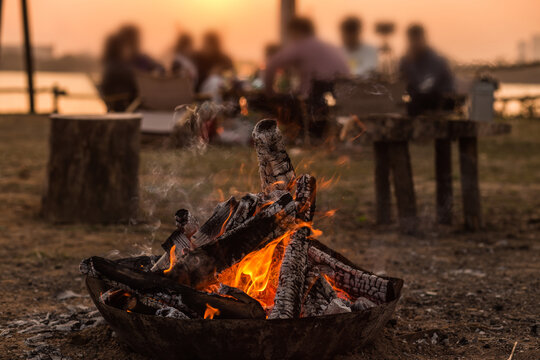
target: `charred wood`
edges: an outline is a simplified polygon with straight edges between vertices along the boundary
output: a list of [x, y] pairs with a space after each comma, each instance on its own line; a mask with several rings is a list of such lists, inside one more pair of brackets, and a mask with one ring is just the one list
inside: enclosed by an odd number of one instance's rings
[[337, 298], [337, 294], [325, 278], [316, 270], [310, 270], [306, 276], [306, 279], [304, 287], [304, 294], [305, 294], [302, 307], [302, 317], [318, 316], [321, 315], [333, 299]]
[[270, 241], [286, 231], [288, 227], [295, 219], [296, 207], [291, 195], [287, 193], [277, 201], [268, 206], [236, 228], [226, 232], [214, 241], [197, 248], [181, 256], [167, 276], [175, 279], [183, 285], [196, 286], [212, 281], [215, 274], [224, 270], [239, 261], [247, 254], [265, 245]]
[[231, 298], [202, 292], [183, 285], [154, 273], [132, 270], [127, 267], [116, 264], [112, 261], [98, 257], [92, 257], [83, 261], [80, 266], [80, 270], [83, 274], [103, 280], [111, 286], [122, 289], [137, 295], [142, 295], [141, 299], [152, 301], [147, 306], [159, 308], [158, 304], [174, 307], [183, 312], [188, 309], [202, 317], [208, 305], [220, 310], [220, 318], [265, 318], [265, 312], [260, 304], [242, 302]]
[[261, 199], [260, 197], [254, 194], [247, 194], [241, 198], [233, 214], [230, 219], [226, 225], [226, 231], [229, 231], [237, 227], [253, 216]]
[[162, 271], [166, 269], [170, 266], [170, 253], [174, 246], [174, 254], [175, 258], [179, 258], [184, 252], [188, 251], [191, 245], [190, 240], [179, 230], [175, 230], [169, 237], [162, 245], [165, 252], [155, 264], [150, 271]]
[[191, 238], [192, 245], [193, 249], [212, 242], [223, 233], [228, 222], [238, 203], [234, 197], [231, 197], [230, 199], [217, 205], [209, 219], [205, 222]]
[[255, 127], [252, 134], [259, 163], [259, 172], [263, 193], [268, 194], [274, 190], [288, 190], [295, 177], [295, 173], [290, 159], [285, 149], [281, 133], [278, 128], [276, 120], [269, 119], [265, 119], [258, 122]]
[[346, 304], [345, 300], [342, 299], [338, 297], [336, 297], [331, 301], [323, 312], [323, 315], [332, 315], [344, 313], [351, 312], [351, 308]]
[[296, 187], [295, 200], [297, 203], [297, 218], [298, 218], [304, 221], [312, 221], [315, 213], [316, 201], [316, 179], [312, 176], [308, 174], [304, 174], [296, 180]]
[[289, 244], [287, 245], [280, 270], [278, 285], [274, 301], [274, 306], [269, 316], [269, 319], [277, 319], [298, 318], [300, 315], [304, 284], [307, 267], [307, 253], [309, 245], [308, 237], [310, 232], [309, 228], [303, 227], [296, 231], [291, 237]]
[[158, 309], [155, 313], [156, 316], [160, 316], [168, 318], [179, 319], [189, 319], [191, 318], [179, 310], [173, 307], [165, 307]]
[[364, 297], [360, 297], [352, 304], [351, 309], [353, 311], [362, 311], [376, 306], [376, 304], [368, 299]]
[[392, 283], [388, 280], [370, 273], [354, 268], [337, 259], [328, 253], [321, 250], [314, 246], [311, 246], [308, 251], [310, 260], [317, 264], [325, 265], [329, 270], [327, 274], [336, 284], [340, 288], [353, 297], [366, 297], [375, 302], [386, 302], [393, 298], [394, 293]]
[[187, 238], [191, 238], [195, 232], [199, 229], [199, 222], [188, 210], [184, 209], [179, 209], [175, 214], [175, 222], [177, 229], [183, 233]]

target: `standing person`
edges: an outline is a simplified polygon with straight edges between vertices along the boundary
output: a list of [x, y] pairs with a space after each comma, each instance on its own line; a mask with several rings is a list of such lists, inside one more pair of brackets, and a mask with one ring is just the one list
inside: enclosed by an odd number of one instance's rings
[[130, 63], [134, 70], [144, 72], [160, 74], [163, 74], [165, 71], [164, 67], [141, 50], [140, 39], [140, 32], [138, 26], [129, 24], [121, 27], [117, 34], [118, 37], [125, 47], [130, 59]]
[[194, 86], [196, 85], [198, 77], [197, 74], [197, 69], [194, 64], [193, 59], [195, 54], [193, 46], [193, 40], [191, 35], [184, 33], [179, 36], [174, 49], [174, 56], [171, 67], [171, 72], [174, 74], [186, 76], [190, 78]]
[[378, 57], [377, 50], [374, 46], [364, 43], [361, 36], [362, 30], [362, 23], [359, 18], [352, 16], [343, 20], [340, 26], [343, 48], [349, 67], [351, 74], [360, 78], [367, 78], [377, 70], [378, 62]]
[[410, 116], [414, 116], [419, 115], [427, 111], [446, 110], [451, 110], [455, 104], [451, 97], [455, 94], [453, 75], [449, 67], [447, 60], [430, 47], [427, 41], [424, 28], [420, 25], [414, 24], [408, 28], [407, 33], [408, 48], [406, 54], [402, 57], [399, 67], [401, 77], [406, 81], [407, 86], [407, 90], [411, 99], [407, 109]]
[[309, 18], [293, 18], [288, 26], [289, 43], [269, 59], [266, 69], [265, 78], [265, 87], [268, 95], [273, 95], [275, 78], [278, 70], [291, 70], [298, 74], [300, 82], [299, 87], [295, 92], [300, 100], [300, 106], [302, 110], [302, 124], [296, 124], [304, 129], [305, 140], [308, 140], [308, 133], [321, 137], [327, 127], [328, 119], [328, 108], [325, 96], [334, 91], [334, 83], [337, 78], [349, 75], [349, 70], [342, 52], [337, 48], [326, 43], [317, 38], [314, 26]]
[[294, 70], [299, 74], [300, 80], [298, 95], [306, 99], [310, 97], [314, 97], [318, 98], [320, 94], [314, 94], [318, 90], [312, 85], [316, 82], [321, 82], [331, 83], [337, 78], [343, 76], [347, 76], [349, 72], [344, 56], [338, 49], [318, 39], [315, 34], [315, 29], [310, 19], [304, 18], [293, 18], [288, 26], [288, 31], [290, 43], [288, 44], [269, 59], [266, 67], [265, 80], [265, 86], [268, 93], [272, 94], [275, 76], [279, 69], [290, 69]]
[[220, 89], [224, 83], [223, 75], [225, 71], [234, 70], [233, 63], [230, 57], [222, 51], [220, 36], [214, 32], [209, 32], [204, 35], [202, 48], [195, 56], [195, 63], [198, 73], [198, 81], [196, 89], [200, 92], [210, 94], [214, 98], [218, 99]]
[[116, 34], [109, 36], [106, 40], [102, 58], [103, 68], [100, 89], [100, 93], [106, 105], [109, 112], [123, 112], [134, 101], [138, 93], [134, 73], [130, 65], [130, 53], [122, 40]]

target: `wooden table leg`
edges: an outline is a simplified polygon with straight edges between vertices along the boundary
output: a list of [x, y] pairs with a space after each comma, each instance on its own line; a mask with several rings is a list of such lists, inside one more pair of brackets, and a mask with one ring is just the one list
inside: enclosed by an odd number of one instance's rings
[[410, 233], [416, 231], [417, 221], [417, 214], [416, 201], [410, 157], [408, 145], [406, 141], [389, 142], [389, 153], [390, 165], [393, 175], [393, 180], [397, 204], [399, 220], [400, 226], [404, 232]]
[[460, 166], [464, 219], [466, 228], [470, 230], [479, 230], [482, 226], [482, 222], [480, 196], [478, 177], [478, 164], [477, 141], [477, 137], [464, 137], [459, 139]]
[[451, 148], [451, 139], [435, 139], [435, 161], [436, 183], [436, 197], [437, 223], [450, 225], [452, 222], [453, 194], [452, 183], [452, 171]]
[[378, 224], [389, 224], [391, 221], [391, 209], [390, 174], [388, 143], [384, 142], [374, 142], [375, 168], [375, 190], [376, 196], [375, 200], [376, 204], [376, 220]]

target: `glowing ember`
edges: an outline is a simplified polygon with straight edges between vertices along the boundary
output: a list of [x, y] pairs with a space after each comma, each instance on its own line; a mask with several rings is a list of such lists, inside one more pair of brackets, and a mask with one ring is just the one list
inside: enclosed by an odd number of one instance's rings
[[215, 315], [220, 315], [220, 310], [211, 306], [207, 303], [206, 305], [206, 309], [204, 315], [204, 319], [213, 319]]
[[240, 97], [239, 102], [239, 103], [241, 110], [241, 115], [246, 116], [249, 114], [248, 109], [248, 103], [246, 98], [244, 97]]
[[216, 237], [218, 237], [222, 235], [225, 232], [226, 226], [228, 223], [233, 213], [234, 209], [234, 207], [232, 203], [230, 204], [230, 208], [228, 216], [222, 225], [220, 231]]

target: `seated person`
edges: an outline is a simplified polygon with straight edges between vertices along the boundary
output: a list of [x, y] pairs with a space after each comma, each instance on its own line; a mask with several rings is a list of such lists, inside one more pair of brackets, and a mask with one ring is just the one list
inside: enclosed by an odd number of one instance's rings
[[194, 55], [193, 42], [192, 37], [188, 34], [181, 34], [178, 39], [175, 47], [174, 48], [174, 55], [171, 67], [171, 72], [176, 75], [180, 75], [189, 77], [192, 81], [194, 87], [197, 82], [197, 70], [193, 61]]
[[210, 32], [204, 35], [202, 49], [196, 54], [194, 58], [198, 73], [198, 82], [196, 87], [197, 91], [203, 93], [211, 95], [213, 99], [219, 100], [219, 92], [224, 83], [223, 75], [225, 71], [234, 70], [233, 63], [230, 57], [223, 52], [221, 46], [221, 42], [218, 34], [214, 32]]
[[138, 28], [134, 25], [125, 25], [118, 31], [117, 35], [120, 41], [126, 49], [127, 55], [130, 59], [129, 62], [132, 68], [136, 71], [160, 74], [161, 75], [165, 73], [165, 68], [160, 64], [148, 55], [142, 52], [140, 45], [140, 33]]
[[351, 74], [356, 77], [364, 79], [368, 77], [377, 70], [378, 62], [378, 55], [377, 50], [374, 46], [364, 43], [361, 38], [362, 26], [361, 20], [356, 17], [348, 17], [342, 22], [340, 27], [344, 53], [348, 63]]
[[421, 25], [413, 25], [408, 28], [407, 33], [408, 47], [406, 55], [402, 57], [399, 67], [400, 74], [407, 84], [407, 91], [411, 98], [407, 108], [409, 116], [417, 116], [427, 111], [446, 110], [452, 110], [454, 106], [452, 99], [454, 92], [454, 79], [446, 59], [440, 55], [428, 45], [424, 29]]
[[279, 69], [287, 70], [291, 69], [297, 72], [300, 78], [300, 82], [298, 91], [298, 95], [305, 99], [310, 98], [316, 102], [321, 100], [322, 94], [313, 94], [313, 84], [325, 82], [330, 83], [337, 78], [349, 75], [349, 70], [345, 59], [342, 53], [336, 48], [322, 41], [316, 37], [313, 23], [308, 18], [295, 18], [289, 23], [288, 30], [288, 34], [290, 42], [269, 59], [266, 67], [265, 78], [265, 85], [267, 93], [272, 94], [274, 91], [274, 82], [276, 74]]
[[110, 36], [106, 39], [103, 57], [102, 56], [103, 67], [103, 71], [100, 88], [100, 93], [106, 105], [109, 112], [123, 112], [137, 97], [138, 91], [133, 71], [129, 63], [130, 60], [128, 51], [119, 37], [115, 34]]

